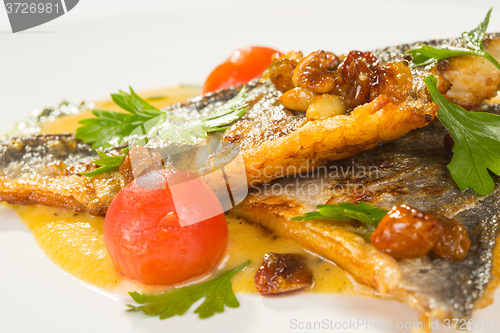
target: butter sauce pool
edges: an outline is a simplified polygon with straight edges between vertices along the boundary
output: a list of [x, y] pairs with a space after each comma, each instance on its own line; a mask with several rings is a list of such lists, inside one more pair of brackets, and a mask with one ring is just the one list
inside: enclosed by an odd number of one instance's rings
[[[85, 213], [75, 213], [67, 210], [37, 205], [14, 206], [19, 216], [31, 231], [38, 244], [47, 256], [56, 264], [66, 271], [80, 279], [93, 285], [107, 290], [122, 293], [134, 290], [144, 292], [158, 292], [169, 288], [165, 286], [148, 286], [124, 278], [116, 271], [104, 246], [103, 233], [104, 218], [95, 216]], [[309, 253], [293, 241], [275, 236], [259, 226], [251, 224], [235, 216], [226, 215], [229, 229], [230, 241], [223, 267], [233, 267], [249, 259], [253, 261], [249, 267], [235, 276], [233, 280], [233, 288], [235, 292], [246, 293], [255, 293], [254, 276], [265, 254], [269, 252], [286, 253], [300, 253], [305, 255], [308, 264], [314, 274], [314, 285], [310, 291], [324, 293], [332, 293], [374, 295], [372, 290], [356, 283], [349, 275], [336, 265]]]

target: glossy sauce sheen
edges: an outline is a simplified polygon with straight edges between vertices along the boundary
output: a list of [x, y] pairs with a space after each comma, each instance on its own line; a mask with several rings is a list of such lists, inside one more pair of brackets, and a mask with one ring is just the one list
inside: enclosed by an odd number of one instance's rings
[[[166, 289], [160, 286], [147, 286], [127, 280], [116, 271], [104, 246], [103, 233], [104, 218], [84, 213], [74, 213], [67, 210], [36, 205], [15, 206], [21, 219], [30, 229], [39, 245], [49, 258], [61, 268], [82, 280], [98, 287], [112, 291], [123, 292], [138, 290], [145, 292], [153, 292]], [[223, 264], [223, 268], [231, 268], [249, 259], [253, 262], [248, 268], [235, 276], [233, 282], [234, 292], [255, 293], [256, 289], [254, 283], [254, 275], [261, 263], [263, 257], [267, 252], [288, 253], [302, 253], [306, 256], [308, 265], [312, 269], [314, 276], [313, 292], [369, 295], [374, 293], [369, 288], [359, 285], [346, 273], [342, 269], [331, 263], [309, 253], [293, 241], [274, 236], [259, 226], [250, 224], [241, 219], [231, 216], [227, 216], [230, 238], [227, 256]]]
[[[124, 293], [129, 291], [156, 292], [164, 290], [165, 286], [147, 286], [125, 279], [116, 271], [104, 246], [103, 233], [104, 218], [84, 213], [76, 213], [67, 210], [36, 205], [14, 206], [21, 219], [32, 232], [39, 245], [51, 260], [65, 270], [83, 281], [107, 290]], [[293, 241], [275, 236], [259, 226], [250, 224], [236, 216], [226, 215], [229, 229], [230, 242], [225, 260], [221, 265], [222, 269], [236, 266], [250, 259], [252, 264], [233, 278], [233, 288], [236, 292], [255, 293], [254, 276], [265, 254], [270, 252], [283, 253], [303, 253], [314, 276], [314, 283], [310, 291], [314, 292], [365, 295], [376, 295], [372, 289], [356, 283], [349, 274], [334, 264], [305, 251], [302, 247]], [[199, 89], [192, 87], [177, 87], [141, 94], [152, 104], [160, 108], [195, 96], [199, 93]], [[72, 132], [78, 127], [78, 120], [89, 117], [90, 111], [83, 114], [64, 116], [52, 122], [43, 125], [41, 132], [49, 134]], [[96, 103], [96, 108], [116, 110], [115, 106], [109, 102]]]

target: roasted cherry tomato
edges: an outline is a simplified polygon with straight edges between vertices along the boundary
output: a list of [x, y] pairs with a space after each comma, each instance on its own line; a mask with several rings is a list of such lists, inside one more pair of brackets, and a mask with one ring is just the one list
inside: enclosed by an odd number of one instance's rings
[[230, 87], [246, 83], [252, 79], [257, 77], [262, 74], [266, 67], [271, 64], [274, 54], [280, 55], [280, 52], [272, 48], [257, 46], [251, 46], [249, 47], [241, 48], [234, 51], [226, 61], [218, 66], [210, 73], [203, 86], [202, 90], [203, 94]]
[[105, 217], [104, 230], [104, 240], [107, 249], [117, 270], [125, 276], [146, 284], [171, 285], [208, 273], [216, 268], [224, 255], [228, 242], [228, 229], [222, 207], [214, 193], [203, 181], [192, 173], [168, 170], [157, 170], [149, 173], [134, 180], [121, 190], [111, 204]]

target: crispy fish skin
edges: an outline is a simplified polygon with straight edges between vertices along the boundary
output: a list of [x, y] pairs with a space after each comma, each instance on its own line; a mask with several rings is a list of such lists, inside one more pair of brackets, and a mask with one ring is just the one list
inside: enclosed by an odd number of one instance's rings
[[[342, 115], [323, 120], [309, 121], [295, 131], [286, 136], [264, 142], [258, 148], [242, 151], [247, 171], [247, 177], [250, 185], [267, 182], [280, 177], [294, 174], [296, 170], [306, 167], [316, 168], [332, 160], [337, 160], [352, 156], [360, 152], [375, 147], [379, 142], [397, 139], [411, 130], [425, 126], [433, 119], [437, 110], [435, 103], [415, 101], [395, 105], [386, 96], [380, 96], [371, 102], [356, 108], [348, 115]], [[231, 135], [232, 127], [227, 134]]]
[[99, 176], [91, 178], [83, 176], [79, 173], [93, 170], [95, 166], [90, 161], [98, 157], [94, 150], [77, 140], [71, 135], [37, 135], [33, 136], [7, 139], [0, 142], [0, 201], [16, 204], [42, 204], [48, 206], [64, 208], [79, 212], [85, 211], [95, 215], [104, 216], [110, 203], [124, 185], [123, 178], [119, 172], [106, 173]]
[[[376, 288], [380, 293], [392, 295], [414, 307], [421, 313], [436, 317], [469, 318], [478, 301], [486, 298], [485, 305], [496, 286], [493, 265], [493, 253], [500, 230], [498, 220], [500, 216], [500, 188], [484, 199], [469, 191], [461, 192], [452, 180], [446, 167], [450, 159], [443, 145], [443, 137], [447, 132], [438, 122], [399, 139], [312, 173], [278, 180], [268, 185], [253, 188], [250, 196], [236, 208], [234, 212], [250, 221], [261, 224], [277, 234], [294, 239], [305, 247], [335, 262], [353, 275], [358, 281]], [[455, 262], [429, 256], [399, 261], [375, 249], [369, 242], [368, 238], [357, 235], [348, 230], [354, 230], [363, 233], [363, 226], [347, 221], [294, 221], [289, 218], [316, 210], [315, 205], [365, 201], [380, 208], [390, 209], [393, 205], [408, 204], [424, 211], [433, 211], [455, 219], [467, 228], [471, 241], [471, 247], [465, 259]]]
[[[475, 56], [462, 56], [439, 62], [434, 65], [412, 70], [413, 86], [405, 101], [395, 105], [387, 97], [382, 96], [353, 110], [350, 114], [333, 117], [328, 119], [311, 121], [306, 120], [303, 113], [288, 110], [279, 103], [278, 99], [281, 94], [269, 82], [257, 83], [251, 90], [249, 98], [250, 107], [245, 116], [230, 127], [225, 133], [222, 141], [238, 144], [243, 157], [250, 186], [271, 181], [277, 178], [293, 174], [305, 168], [314, 169], [333, 160], [338, 160], [352, 156], [362, 151], [371, 149], [381, 142], [397, 139], [410, 131], [427, 125], [436, 115], [437, 107], [430, 99], [422, 79], [431, 73], [435, 74], [440, 79], [438, 87], [450, 99], [467, 108], [476, 107], [486, 99], [494, 96], [500, 83], [500, 73], [482, 58]], [[382, 65], [395, 61], [405, 61], [409, 59], [405, 52], [424, 44], [455, 47], [464, 45], [463, 39], [458, 38], [401, 45], [374, 51]], [[488, 34], [485, 39], [486, 50], [500, 59], [500, 34]], [[210, 108], [213, 103], [204, 103], [195, 107], [203, 113], [206, 107]]]
[[[480, 106], [483, 101], [496, 96], [500, 86], [500, 71], [497, 70], [494, 65], [482, 57], [469, 55], [465, 55], [441, 60], [434, 64], [413, 69], [414, 80], [431, 72], [435, 73], [452, 84], [445, 94], [446, 98], [455, 103], [460, 105], [466, 109], [471, 110]], [[429, 45], [435, 47], [468, 48], [465, 42], [462, 38], [455, 38], [453, 39], [445, 39], [399, 45], [378, 50], [374, 52], [381, 62], [410, 60], [409, 56], [405, 55], [406, 51], [416, 48], [422, 45]], [[485, 36], [483, 43], [485, 50], [490, 54], [498, 61], [500, 58], [500, 33], [490, 33]], [[421, 85], [421, 82], [414, 81], [415, 86]], [[423, 93], [423, 89], [416, 89], [419, 93]]]
[[[244, 162], [247, 180], [250, 187], [305, 170], [310, 171], [318, 168], [332, 160], [339, 160], [376, 147], [379, 143], [396, 139], [413, 129], [427, 125], [435, 115], [437, 106], [431, 102], [422, 79], [426, 75], [433, 73], [449, 78], [453, 84], [463, 76], [474, 76], [477, 80], [463, 80], [457, 83], [461, 91], [475, 97], [467, 98], [462, 102], [475, 104], [492, 95], [492, 87], [497, 87], [500, 82], [500, 75], [491, 74], [490, 68], [478, 65], [478, 57], [466, 58], [456, 57], [450, 63], [468, 61], [473, 64], [463, 70], [457, 66], [443, 66], [437, 65], [413, 70], [413, 87], [404, 103], [395, 104], [382, 95], [370, 102], [355, 108], [350, 114], [309, 122], [302, 113], [285, 109], [278, 100], [281, 94], [269, 81], [263, 82], [256, 80], [248, 84], [249, 94], [248, 98], [249, 108], [243, 118], [235, 122], [224, 134], [222, 141], [237, 145]], [[104, 174], [90, 180], [79, 173], [96, 167], [89, 161], [97, 157], [91, 149], [70, 136], [33, 136], [23, 138], [5, 139], [0, 145], [0, 200], [13, 203], [36, 203], [67, 208], [77, 211], [86, 211], [96, 215], [104, 215], [111, 200], [123, 185], [123, 177], [117, 172]], [[221, 91], [180, 104], [168, 107], [163, 111], [188, 118], [197, 117], [209, 114], [236, 95], [241, 87]], [[413, 43], [374, 51], [382, 65], [392, 61], [405, 61], [405, 52], [424, 43]], [[500, 34], [489, 34], [485, 42], [489, 51], [496, 57], [500, 52]], [[223, 151], [212, 159], [224, 164], [233, 158], [234, 152]], [[438, 46], [446, 45], [459, 46], [462, 39], [432, 41], [425, 43]], [[489, 82], [483, 95], [475, 93], [482, 88], [481, 82]], [[227, 166], [226, 172], [231, 172], [231, 165]], [[17, 167], [21, 172], [13, 172]]]
[[[376, 288], [382, 293], [392, 294], [424, 313], [442, 317], [468, 318], [478, 301], [482, 302], [494, 286], [492, 275], [492, 255], [498, 233], [498, 218], [500, 206], [498, 189], [486, 198], [480, 198], [470, 191], [462, 192], [455, 185], [446, 168], [449, 158], [442, 146], [443, 128], [436, 124], [411, 133], [400, 139], [380, 145], [384, 141], [393, 140], [415, 128], [425, 126], [435, 114], [436, 106], [431, 103], [421, 80], [422, 76], [439, 68], [439, 64], [433, 68], [415, 70], [414, 89], [405, 102], [395, 105], [382, 96], [353, 110], [350, 115], [310, 122], [301, 114], [285, 109], [278, 101], [279, 93], [267, 81], [249, 83], [249, 111], [224, 134], [224, 141], [238, 144], [246, 164], [252, 193], [234, 212], [273, 231], [279, 235], [294, 239], [306, 247], [334, 261], [351, 273], [361, 282]], [[83, 177], [80, 173], [94, 168], [90, 161], [97, 157], [94, 151], [69, 135], [41, 135], [0, 141], [0, 201], [25, 204], [40, 203], [103, 216], [112, 200], [125, 183], [119, 172], [106, 173], [94, 178]], [[346, 227], [362, 234], [368, 232], [363, 226], [351, 222], [291, 221], [291, 217], [314, 210], [317, 204], [361, 201], [386, 209], [402, 203], [443, 214], [460, 222], [468, 229], [472, 242], [471, 250], [465, 260], [455, 263], [429, 257], [398, 261], [378, 251], [363, 237], [350, 232]], [[238, 89], [230, 89], [165, 109], [166, 112], [181, 112], [185, 108], [205, 115], [237, 94]], [[383, 62], [404, 57], [404, 52], [410, 45], [380, 53]], [[327, 162], [338, 159], [345, 159], [327, 166], [336, 168], [334, 173], [321, 173]], [[492, 78], [489, 87], [498, 86], [497, 78], [479, 70], [476, 74]], [[489, 92], [476, 99], [467, 99], [463, 102], [474, 104], [493, 93]], [[275, 185], [288, 190], [279, 194], [272, 193]], [[273, 179], [292, 174], [296, 176], [281, 179], [265, 184]], [[477, 87], [474, 82], [468, 89], [473, 92]], [[495, 38], [491, 38], [489, 45], [496, 45]], [[441, 288], [431, 286], [439, 280]], [[305, 177], [299, 172], [312, 171]], [[452, 71], [461, 71], [457, 66]]]

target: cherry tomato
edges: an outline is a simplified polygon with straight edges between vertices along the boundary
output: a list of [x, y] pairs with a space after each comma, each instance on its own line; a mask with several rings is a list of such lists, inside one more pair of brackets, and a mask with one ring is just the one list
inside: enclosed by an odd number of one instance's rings
[[203, 86], [202, 90], [203, 94], [230, 87], [246, 83], [252, 79], [258, 77], [272, 61], [273, 55], [276, 54], [282, 55], [279, 51], [271, 48], [258, 46], [251, 46], [235, 50], [227, 60], [218, 66], [210, 73]]
[[[224, 255], [228, 242], [228, 229], [222, 207], [212, 190], [199, 178], [192, 173], [168, 170], [169, 169], [152, 172], [131, 182], [121, 190], [111, 204], [106, 215], [104, 225], [104, 239], [106, 247], [116, 268], [122, 275], [146, 284], [167, 285], [175, 284], [211, 272], [218, 265]], [[192, 217], [204, 220], [194, 223]], [[188, 224], [183, 216], [188, 216]]]

